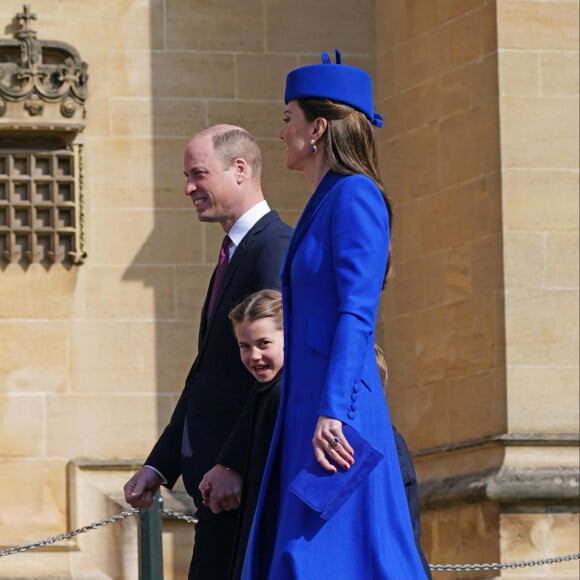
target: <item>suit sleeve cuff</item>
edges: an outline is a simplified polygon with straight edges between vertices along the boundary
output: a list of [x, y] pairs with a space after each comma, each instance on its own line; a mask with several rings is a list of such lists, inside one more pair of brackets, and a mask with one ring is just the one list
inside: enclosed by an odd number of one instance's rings
[[144, 467], [152, 470], [160, 476], [162, 480], [162, 484], [164, 485], [168, 483], [168, 482], [164, 475], [158, 470], [154, 467], [146, 464]]

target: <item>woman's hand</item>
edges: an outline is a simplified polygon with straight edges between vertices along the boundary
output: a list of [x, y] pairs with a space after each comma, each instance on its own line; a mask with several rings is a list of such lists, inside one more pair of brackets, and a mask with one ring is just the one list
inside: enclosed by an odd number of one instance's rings
[[348, 441], [343, 434], [341, 421], [330, 417], [321, 415], [318, 420], [312, 441], [316, 460], [324, 469], [332, 473], [337, 471], [336, 464], [343, 469], [349, 469], [354, 462], [354, 451]]

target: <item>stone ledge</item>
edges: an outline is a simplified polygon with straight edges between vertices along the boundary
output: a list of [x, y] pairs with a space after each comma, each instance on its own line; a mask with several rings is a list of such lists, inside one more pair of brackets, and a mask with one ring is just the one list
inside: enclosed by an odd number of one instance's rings
[[534, 469], [508, 467], [504, 466], [497, 471], [459, 476], [425, 482], [420, 485], [421, 508], [427, 510], [460, 503], [475, 503], [487, 501], [499, 503], [540, 502], [544, 504], [565, 504], [577, 512], [580, 506], [579, 495], [580, 477], [579, 470], [572, 467], [546, 467]]
[[416, 450], [412, 452], [412, 457], [419, 457], [482, 446], [492, 443], [499, 443], [506, 447], [529, 446], [539, 447], [548, 446], [553, 447], [560, 446], [564, 447], [580, 445], [580, 433], [508, 433], [506, 434], [496, 434], [438, 446]]
[[[118, 459], [102, 459], [78, 458], [70, 462], [70, 469], [75, 470], [80, 470], [84, 472], [137, 472], [143, 465], [144, 459], [140, 458]], [[170, 490], [162, 486], [161, 493], [163, 500], [163, 507], [185, 514], [187, 516], [194, 516], [196, 510], [192, 499], [184, 489], [175, 488]], [[124, 511], [132, 508], [125, 501], [122, 493], [116, 487], [114, 491], [106, 486], [100, 489], [102, 494]], [[169, 516], [163, 515], [163, 519], [176, 519]]]

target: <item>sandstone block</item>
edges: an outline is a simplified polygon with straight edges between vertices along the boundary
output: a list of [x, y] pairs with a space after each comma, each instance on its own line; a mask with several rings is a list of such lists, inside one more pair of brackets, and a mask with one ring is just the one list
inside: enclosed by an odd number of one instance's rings
[[501, 95], [518, 96], [538, 96], [540, 87], [540, 57], [538, 52], [534, 51], [504, 51], [499, 54], [499, 80]]
[[412, 199], [422, 197], [437, 191], [440, 185], [440, 150], [439, 131], [436, 125], [428, 125], [394, 140], [390, 142], [384, 150], [384, 177], [388, 188], [397, 199], [399, 203], [406, 203]]
[[[570, 169], [577, 166], [579, 156], [578, 133], [578, 103], [576, 99], [561, 98], [556, 101], [552, 98], [511, 97], [506, 96], [501, 99], [502, 117], [502, 153], [503, 163], [506, 168]], [[551, 145], [546, 148], [546, 142]]]
[[579, 91], [579, 70], [580, 66], [579, 61], [579, 54], [577, 50], [576, 52], [552, 52], [540, 53], [539, 64], [541, 81], [540, 84], [540, 90], [543, 95], [559, 96], [577, 96]]
[[40, 458], [43, 454], [44, 433], [46, 404], [44, 395], [17, 395], [13, 393], [0, 395], [0, 453], [4, 458], [28, 457]]
[[550, 2], [541, 2], [530, 0], [510, 0], [499, 4], [497, 9], [498, 19], [498, 44], [500, 48], [507, 49], [511, 48], [520, 49], [533, 48], [537, 50], [578, 50], [578, 32], [579, 6], [577, 2], [558, 1]]
[[532, 287], [545, 284], [545, 263], [546, 257], [544, 247], [544, 234], [538, 233], [509, 232], [504, 236], [504, 266], [506, 285], [508, 289], [519, 287]]
[[131, 267], [129, 272], [122, 268], [112, 266], [92, 268], [87, 272], [85, 290], [87, 314], [90, 318], [125, 319], [152, 319], [157, 316], [163, 319], [175, 317], [175, 304], [174, 299], [175, 285], [173, 269], [165, 267], [143, 266], [136, 265]]
[[509, 395], [510, 404], [508, 409], [510, 429], [517, 432], [552, 432], [556, 429], [562, 432], [577, 432], [579, 424], [579, 411], [577, 403], [578, 395], [578, 368], [573, 366], [544, 365], [540, 362], [527, 366], [509, 366], [507, 370]]
[[578, 288], [579, 284], [579, 239], [578, 232], [551, 232], [546, 235], [546, 276], [545, 283], [548, 288]]
[[546, 169], [520, 170], [507, 168], [502, 172], [503, 190], [503, 223], [506, 231], [514, 230], [535, 231], [562, 230], [578, 230], [579, 203], [580, 199], [578, 195], [579, 185], [579, 176], [578, 171], [573, 169], [562, 171]]
[[8, 393], [60, 393], [68, 387], [68, 357], [62, 354], [68, 351], [69, 339], [66, 322], [60, 321], [38, 321], [31, 320], [22, 322], [12, 321], [0, 322], [0, 333], [2, 337], [2, 357], [0, 357], [0, 391]]
[[[236, 67], [238, 83], [237, 90], [237, 97], [242, 100], [249, 99], [261, 101], [268, 99], [275, 102], [282, 110], [285, 82], [285, 78], [289, 71], [299, 66], [298, 59], [294, 56], [279, 54], [260, 53], [256, 54], [239, 54], [236, 58]], [[279, 114], [277, 121], [281, 123], [282, 115]]]
[[208, 117], [210, 126], [217, 123], [229, 123], [241, 126], [250, 131], [257, 138], [272, 139], [277, 137], [282, 126], [283, 106], [283, 100], [280, 96], [276, 102], [250, 101], [209, 101], [208, 106]]
[[545, 291], [539, 290], [510, 290], [506, 297], [506, 332], [508, 365], [536, 365], [540, 366], [559, 365], [578, 365], [578, 294], [576, 290], [551, 290]]
[[[126, 280], [137, 279], [141, 280], [148, 276], [147, 271], [148, 266], [163, 266], [169, 262], [178, 263], [199, 263], [201, 259], [201, 250], [199, 240], [199, 223], [191, 210], [160, 210], [155, 214], [139, 211], [130, 211], [100, 210], [92, 215], [93, 235], [89, 249], [93, 263], [97, 265], [116, 265], [121, 266], [131, 264], [137, 268], [134, 272], [128, 271], [124, 274]], [[96, 237], [98, 232], [114, 232], [114, 235]]]
[[234, 2], [220, 3], [197, 1], [184, 3], [179, 0], [169, 0], [166, 4], [166, 41], [168, 49], [225, 52], [223, 51], [260, 51], [263, 47], [264, 25], [264, 9], [261, 0], [247, 0], [243, 2]]
[[[336, 45], [336, 38], [340, 39], [340, 48], [347, 63], [353, 63], [350, 59], [346, 60], [350, 54], [371, 55], [374, 51], [374, 13], [371, 3], [335, 3], [328, 0], [314, 4], [305, 0], [298, 0], [294, 3], [274, 2], [265, 4], [265, 14], [266, 26], [264, 40], [271, 52], [293, 53], [298, 45], [302, 53], [311, 53], [316, 56], [308, 62], [319, 62], [319, 54], [321, 50], [332, 51]], [[313, 22], [325, 22], [324, 26], [317, 29], [316, 35], [311, 33]]]
[[46, 448], [48, 456], [70, 458], [86, 457], [97, 458], [112, 458], [141, 457], [147, 454], [168, 421], [173, 408], [170, 396], [134, 395], [120, 395], [103, 397], [99, 395], [69, 395], [49, 400], [47, 422]]

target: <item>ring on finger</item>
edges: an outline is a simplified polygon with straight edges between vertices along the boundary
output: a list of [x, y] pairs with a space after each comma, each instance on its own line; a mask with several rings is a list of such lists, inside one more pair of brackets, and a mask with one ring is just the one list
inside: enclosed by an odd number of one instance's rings
[[338, 437], [334, 436], [329, 442], [330, 447], [331, 447], [334, 449], [336, 449], [340, 443], [340, 439]]

